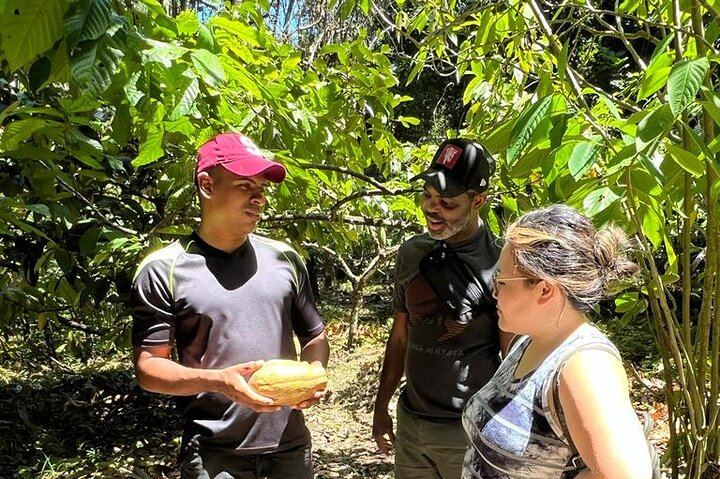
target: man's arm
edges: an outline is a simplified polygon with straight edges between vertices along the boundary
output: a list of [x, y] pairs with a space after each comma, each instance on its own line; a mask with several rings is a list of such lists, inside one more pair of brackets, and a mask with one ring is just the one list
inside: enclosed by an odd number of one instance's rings
[[177, 363], [170, 359], [171, 346], [134, 347], [134, 362], [138, 383], [143, 389], [153, 392], [172, 395], [188, 396], [206, 392], [222, 393], [237, 403], [243, 404], [258, 412], [269, 412], [279, 410], [279, 406], [274, 406], [271, 399], [258, 394], [247, 385], [246, 378], [262, 365], [262, 361], [243, 363], [223, 369], [206, 369], [188, 368]]
[[298, 338], [301, 346], [301, 352], [300, 354], [301, 360], [305, 361], [311, 364], [316, 363], [326, 368], [329, 360], [329, 342], [326, 334], [324, 331], [314, 337], [306, 338]]
[[[329, 342], [326, 334], [324, 331], [314, 337], [298, 337], [301, 348], [300, 359], [311, 364], [317, 364], [326, 369], [329, 359]], [[313, 397], [291, 407], [297, 409], [304, 409], [320, 402], [326, 393], [326, 388], [314, 393]]]
[[403, 376], [408, 333], [408, 323], [409, 317], [407, 312], [395, 311], [393, 325], [387, 342], [385, 352], [378, 390], [374, 407], [372, 434], [381, 452], [388, 454], [392, 451], [395, 440], [393, 422], [388, 410], [389, 403]]

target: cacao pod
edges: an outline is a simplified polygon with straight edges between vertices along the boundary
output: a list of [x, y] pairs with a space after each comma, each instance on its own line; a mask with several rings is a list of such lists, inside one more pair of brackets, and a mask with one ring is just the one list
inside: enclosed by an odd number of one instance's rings
[[324, 389], [327, 383], [327, 377], [325, 369], [319, 365], [298, 361], [277, 359], [265, 361], [261, 367], [253, 373], [248, 382], [249, 386], [258, 393], [274, 400], [276, 405], [294, 405], [311, 398], [315, 392]]

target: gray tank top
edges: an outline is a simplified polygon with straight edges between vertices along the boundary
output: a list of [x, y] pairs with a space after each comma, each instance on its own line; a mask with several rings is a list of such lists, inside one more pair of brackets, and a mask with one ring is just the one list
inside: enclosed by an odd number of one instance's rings
[[517, 366], [530, 342], [530, 336], [522, 336], [517, 340], [493, 377], [481, 390], [470, 399], [463, 413], [463, 425], [471, 444], [465, 456], [462, 479], [566, 479], [575, 477], [578, 473], [573, 466], [567, 466], [573, 452], [556, 417], [551, 419], [552, 411], [548, 403], [550, 397], [548, 393], [562, 366], [572, 354], [584, 349], [602, 349], [620, 357], [616, 348], [606, 336], [593, 326], [583, 326], [570, 336], [533, 371], [519, 379], [514, 377]]

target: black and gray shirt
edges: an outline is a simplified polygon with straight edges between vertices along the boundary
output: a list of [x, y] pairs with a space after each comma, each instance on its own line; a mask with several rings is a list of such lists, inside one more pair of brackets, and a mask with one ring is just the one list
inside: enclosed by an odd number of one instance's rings
[[[148, 256], [138, 269], [132, 288], [133, 345], [147, 347], [175, 344], [179, 363], [191, 368], [222, 368], [249, 361], [276, 359], [298, 359], [293, 336], [310, 338], [322, 333], [324, 326], [316, 307], [305, 267], [299, 255], [286, 244], [251, 234], [245, 243], [231, 254], [212, 247], [194, 233]], [[234, 449], [241, 453], [257, 453], [287, 449], [311, 443], [301, 412], [286, 407], [275, 413], [257, 413], [218, 393], [202, 393], [195, 396], [179, 398], [185, 419], [184, 448], [192, 440], [204, 448]]]

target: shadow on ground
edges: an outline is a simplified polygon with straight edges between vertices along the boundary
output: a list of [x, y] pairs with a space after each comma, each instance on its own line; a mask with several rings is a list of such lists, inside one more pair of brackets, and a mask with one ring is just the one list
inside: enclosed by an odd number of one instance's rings
[[65, 477], [70, 478], [99, 477], [129, 477], [132, 471], [145, 465], [154, 478], [163, 477], [165, 473], [173, 469], [177, 445], [172, 439], [180, 435], [181, 426], [179, 413], [170, 398], [141, 391], [136, 385], [131, 369], [119, 369], [110, 371], [79, 373], [56, 373], [38, 380], [0, 383], [0, 478], [17, 478]]
[[379, 460], [376, 454], [369, 451], [347, 449], [349, 450], [334, 451], [332, 452], [320, 450], [316, 450], [314, 455], [316, 478], [321, 479], [340, 478], [345, 479], [392, 478], [393, 466], [391, 462], [383, 461]]

